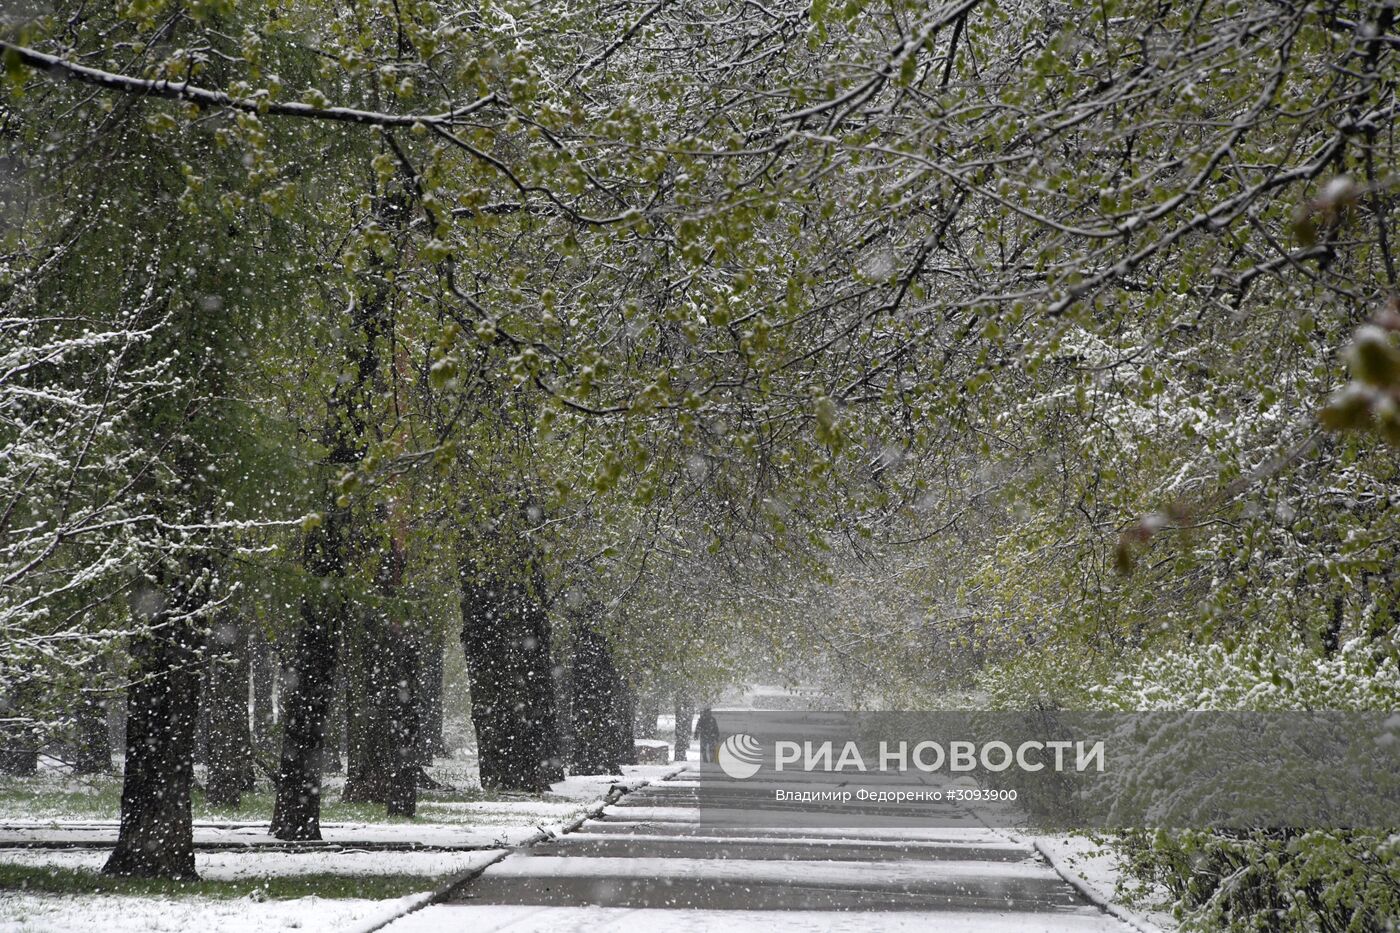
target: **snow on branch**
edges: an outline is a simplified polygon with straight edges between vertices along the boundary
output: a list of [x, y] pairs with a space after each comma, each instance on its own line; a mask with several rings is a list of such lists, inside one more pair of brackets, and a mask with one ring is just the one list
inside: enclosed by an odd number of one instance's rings
[[227, 93], [198, 87], [185, 82], [135, 78], [85, 66], [23, 46], [0, 40], [0, 48], [6, 57], [13, 56], [30, 67], [122, 93], [193, 102], [202, 106], [221, 107], [252, 113], [346, 122], [379, 127], [450, 126], [498, 101], [497, 94], [493, 92], [465, 106], [436, 114], [394, 114], [343, 107], [324, 107], [298, 102], [278, 102], [269, 100], [264, 93], [251, 97], [236, 97]]

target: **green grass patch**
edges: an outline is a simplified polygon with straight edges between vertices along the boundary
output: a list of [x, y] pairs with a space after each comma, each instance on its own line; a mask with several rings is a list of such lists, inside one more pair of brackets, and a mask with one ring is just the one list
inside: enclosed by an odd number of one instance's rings
[[415, 875], [366, 875], [308, 874], [219, 881], [204, 880], [183, 882], [156, 879], [108, 877], [93, 870], [0, 864], [0, 891], [61, 895], [105, 894], [141, 896], [195, 896], [222, 899], [236, 899], [255, 894], [267, 899], [287, 899], [314, 896], [331, 899], [355, 898], [388, 899], [435, 889], [441, 878]]

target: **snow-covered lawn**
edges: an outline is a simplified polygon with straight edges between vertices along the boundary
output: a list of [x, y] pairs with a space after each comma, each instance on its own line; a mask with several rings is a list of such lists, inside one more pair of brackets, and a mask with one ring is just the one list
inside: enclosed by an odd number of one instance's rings
[[[31, 779], [37, 806], [27, 811], [23, 783], [7, 781], [0, 802], [0, 854], [0, 931], [190, 931], [214, 933], [292, 929], [346, 933], [373, 928], [429, 898], [435, 889], [504, 855], [502, 848], [566, 831], [617, 785], [633, 788], [671, 773], [670, 766], [626, 767], [624, 775], [575, 776], [555, 785], [543, 798], [462, 799], [467, 795], [440, 794], [421, 802], [418, 820], [333, 821], [323, 825], [324, 839], [338, 848], [296, 852], [262, 848], [277, 844], [255, 813], [196, 822], [196, 843], [247, 845], [246, 849], [199, 850], [195, 856], [201, 883], [182, 894], [174, 884], [156, 892], [138, 887], [130, 893], [82, 893], [99, 888], [97, 874], [107, 855], [105, 848], [4, 848], [4, 840], [99, 843], [116, 838], [116, 819], [100, 812], [111, 796], [93, 783], [50, 773]], [[335, 896], [285, 896], [313, 891], [337, 878]], [[386, 844], [442, 847], [436, 851], [384, 851]], [[356, 844], [381, 847], [373, 851], [355, 851]], [[353, 879], [364, 879], [363, 890], [357, 890]]]
[[[258, 852], [197, 852], [196, 857], [197, 870], [203, 881], [227, 881], [319, 875], [364, 876], [419, 876], [429, 880], [461, 874], [489, 863], [501, 854], [501, 848], [466, 852], [432, 851], [406, 852], [384, 852], [327, 851], [295, 852], [270, 851]], [[0, 849], [0, 864], [97, 872], [106, 860], [107, 851], [98, 849]]]
[[110, 933], [115, 930], [216, 933], [272, 933], [279, 930], [330, 931], [345, 933], [372, 929], [409, 909], [427, 895], [412, 895], [388, 900], [304, 898], [260, 901], [250, 897], [222, 901], [203, 897], [170, 897], [99, 895], [67, 897], [44, 897], [0, 892], [0, 930], [28, 933]]

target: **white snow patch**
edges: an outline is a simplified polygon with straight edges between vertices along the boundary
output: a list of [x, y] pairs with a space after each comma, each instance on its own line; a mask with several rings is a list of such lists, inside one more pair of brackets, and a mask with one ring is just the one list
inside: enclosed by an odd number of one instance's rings
[[1016, 837], [1034, 846], [1060, 876], [1070, 883], [1087, 899], [1142, 933], [1163, 933], [1177, 928], [1178, 924], [1165, 909], [1129, 907], [1122, 902], [1115, 890], [1122, 875], [1117, 858], [1109, 846], [1098, 844], [1085, 836], [1071, 836], [1034, 836]]
[[[501, 854], [501, 849], [464, 852], [364, 852], [342, 851], [268, 852], [225, 851], [196, 853], [196, 869], [203, 880], [224, 881], [320, 874], [350, 876], [413, 875], [423, 876], [425, 889], [431, 886], [431, 878], [464, 873], [486, 865]], [[28, 866], [98, 871], [110, 854], [103, 850], [79, 849], [24, 849], [20, 850], [0, 850], [0, 863]]]
[[99, 895], [56, 897], [7, 892], [0, 900], [0, 930], [30, 933], [110, 933], [115, 930], [185, 933], [268, 933], [279, 930], [332, 931], [339, 933], [371, 929], [410, 909], [427, 897], [426, 893], [388, 900], [303, 898], [259, 901], [249, 898], [225, 900], [199, 897], [166, 898]]

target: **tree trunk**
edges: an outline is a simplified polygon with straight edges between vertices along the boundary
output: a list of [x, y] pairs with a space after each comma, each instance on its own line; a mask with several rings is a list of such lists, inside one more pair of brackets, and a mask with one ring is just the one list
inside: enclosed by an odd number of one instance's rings
[[377, 675], [379, 641], [368, 636], [373, 620], [357, 618], [352, 619], [344, 638], [344, 669], [346, 749], [346, 779], [342, 799], [360, 802], [383, 802], [383, 795], [370, 788], [366, 768], [377, 756], [370, 747], [376, 742], [373, 680]]
[[[192, 832], [191, 795], [195, 722], [199, 708], [202, 638], [193, 615], [199, 607], [187, 588], [176, 587], [169, 604], [155, 611], [136, 609], [151, 620], [148, 629], [131, 640], [131, 679], [127, 694], [127, 749], [121, 805], [121, 820], [117, 843], [104, 867], [103, 874], [185, 880], [196, 878]], [[140, 599], [155, 602], [160, 594], [145, 594]]]
[[[416, 678], [406, 678], [413, 663], [405, 663], [406, 646], [402, 626], [395, 626], [378, 610], [368, 613], [351, 638], [347, 654], [348, 706], [353, 708], [344, 799], [349, 801], [387, 803], [396, 795], [395, 784], [399, 776], [398, 746], [403, 730], [403, 694], [411, 701], [416, 692]], [[417, 763], [416, 749], [411, 749], [409, 755]]]
[[125, 703], [122, 698], [113, 698], [106, 703], [107, 721], [107, 732], [112, 750], [125, 758], [126, 750], [126, 716]]
[[412, 637], [403, 625], [391, 623], [391, 636], [389, 648], [390, 675], [387, 702], [391, 767], [386, 806], [388, 816], [411, 817], [415, 815], [421, 770], [418, 748], [419, 696], [417, 687], [420, 675], [419, 654], [422, 648], [421, 639]]
[[418, 660], [422, 640], [394, 615], [393, 599], [400, 593], [406, 559], [401, 545], [395, 540], [383, 559], [377, 585], [384, 603], [366, 614], [350, 640], [348, 681], [352, 682], [357, 728], [350, 752], [344, 799], [385, 803], [390, 816], [412, 816], [416, 811], [419, 765], [417, 736]]
[[323, 524], [307, 533], [302, 561], [319, 585], [301, 597], [301, 620], [282, 704], [282, 739], [271, 833], [282, 840], [320, 840], [321, 755], [328, 711], [335, 684], [335, 670], [343, 616], [348, 608], [340, 587], [348, 562], [350, 517], [345, 510], [336, 509], [324, 518]]
[[638, 698], [636, 720], [634, 727], [634, 733], [638, 738], [651, 739], [656, 737], [658, 720], [661, 708], [661, 702], [660, 695], [654, 692], [647, 692]]
[[484, 788], [539, 792], [563, 777], [559, 748], [548, 618], [538, 599], [539, 581], [510, 580], [482, 570], [465, 556], [459, 565], [463, 624], [462, 641], [471, 693], [472, 716], [477, 738], [481, 784]]
[[688, 757], [688, 750], [691, 742], [694, 711], [694, 700], [689, 696], [677, 693], [675, 700], [674, 760], [679, 761], [685, 761]]
[[76, 714], [74, 771], [78, 774], [87, 775], [108, 773], [112, 768], [112, 744], [108, 729], [108, 697], [99, 687], [90, 685], [82, 692]]
[[636, 692], [624, 683], [615, 696], [618, 719], [628, 727], [619, 737], [620, 746], [618, 750], [619, 763], [630, 765], [637, 765], [634, 728], [638, 716]]
[[271, 760], [275, 749], [275, 738], [274, 733], [277, 720], [277, 708], [275, 694], [278, 664], [275, 649], [260, 630], [252, 633], [250, 643], [250, 657], [252, 741], [255, 755], [264, 762]]
[[74, 713], [73, 748], [73, 766], [75, 774], [86, 775], [103, 774], [111, 771], [113, 742], [108, 727], [110, 690], [106, 679], [107, 660], [99, 659], [88, 664], [86, 681], [79, 692]]
[[1322, 640], [1323, 652], [1325, 656], [1330, 657], [1336, 654], [1340, 646], [1340, 637], [1344, 621], [1345, 605], [1344, 595], [1340, 592], [1334, 595], [1332, 609], [1328, 624], [1323, 633]]
[[208, 772], [205, 793], [210, 805], [238, 809], [252, 769], [252, 746], [248, 714], [249, 682], [249, 640], [247, 628], [235, 618], [226, 618], [214, 627], [210, 640], [206, 706], [209, 715], [208, 736]]
[[424, 649], [419, 667], [418, 691], [419, 707], [418, 740], [418, 754], [420, 765], [431, 766], [435, 757], [447, 754], [443, 734], [444, 718], [443, 685], [443, 660], [444, 644], [440, 630], [434, 628], [424, 639]]
[[194, 739], [194, 764], [207, 767], [208, 761], [210, 710], [208, 705], [210, 693], [209, 673], [207, 666], [201, 673], [200, 695], [201, 699], [200, 706], [196, 716]]
[[348, 723], [349, 715], [348, 677], [347, 648], [343, 637], [338, 650], [340, 654], [337, 664], [335, 683], [327, 725], [327, 732], [322, 749], [321, 772], [326, 773], [339, 773], [347, 768], [342, 756], [343, 752], [347, 754]]
[[579, 621], [574, 626], [571, 713], [573, 739], [572, 770], [578, 774], [614, 774], [619, 772], [623, 761], [624, 749], [632, 745], [631, 723], [623, 718], [625, 699], [619, 703], [625, 692], [606, 638], [591, 621]]
[[334, 678], [336, 638], [344, 606], [341, 600], [323, 593], [303, 597], [301, 603], [302, 622], [292, 663], [293, 676], [282, 705], [282, 740], [271, 834], [282, 840], [320, 840], [321, 747]]

